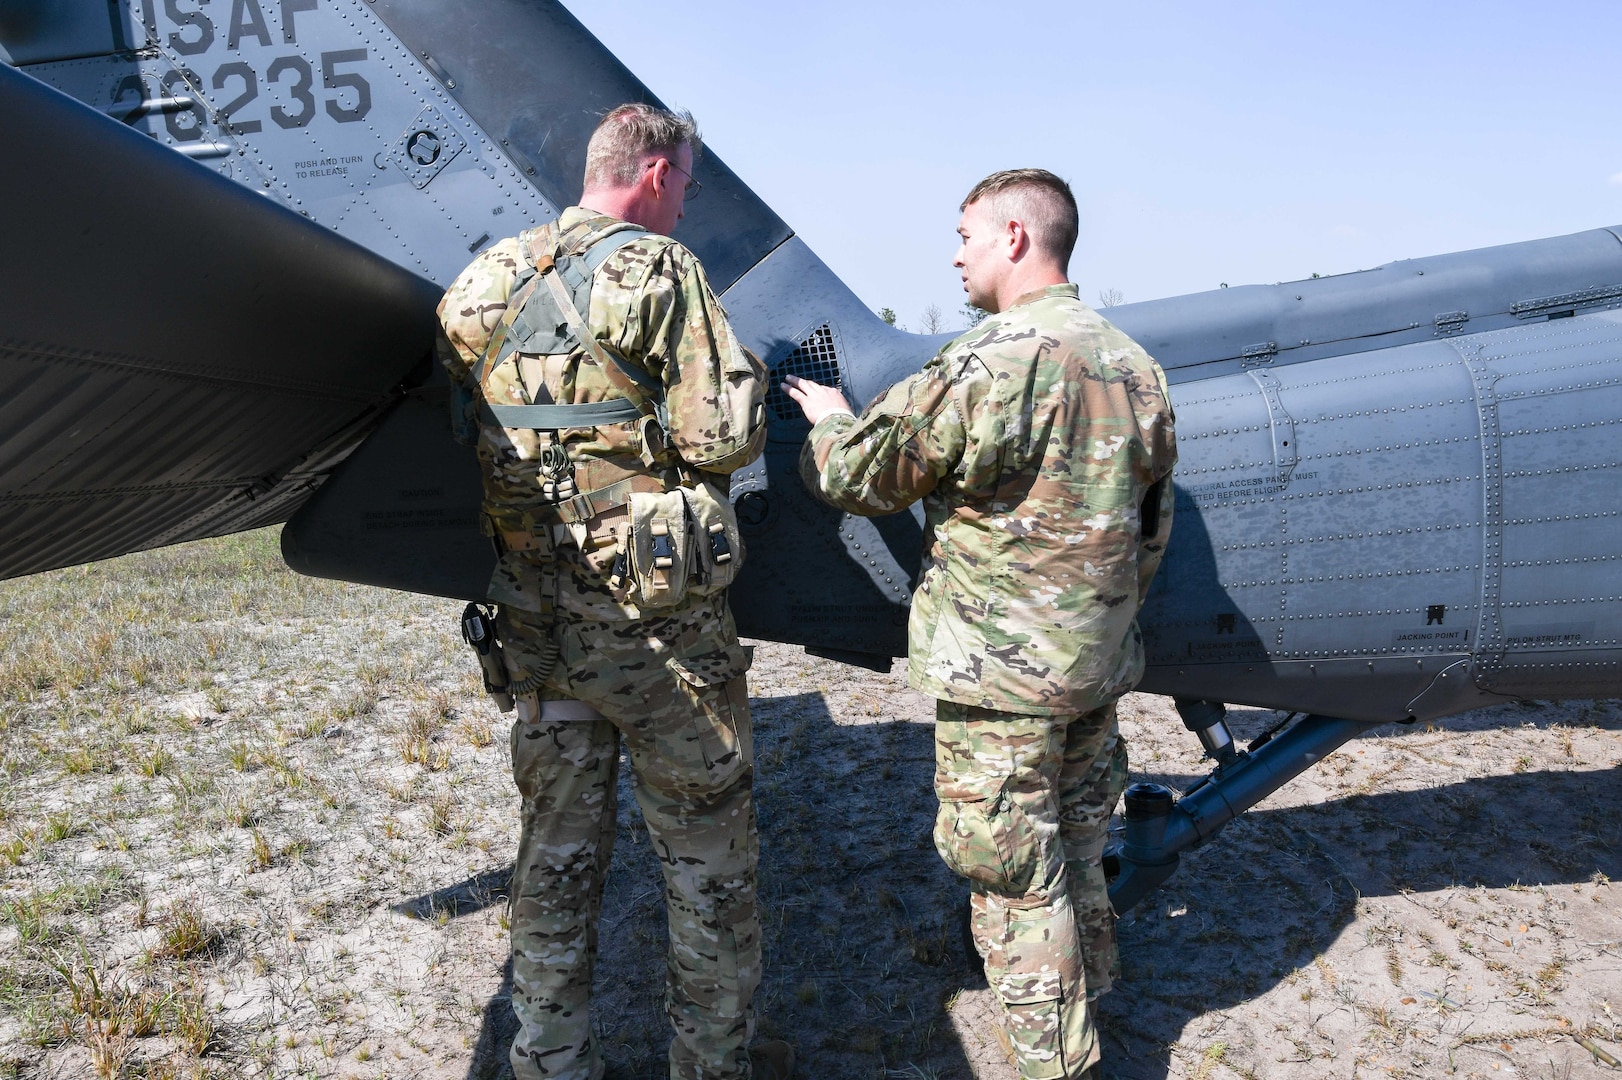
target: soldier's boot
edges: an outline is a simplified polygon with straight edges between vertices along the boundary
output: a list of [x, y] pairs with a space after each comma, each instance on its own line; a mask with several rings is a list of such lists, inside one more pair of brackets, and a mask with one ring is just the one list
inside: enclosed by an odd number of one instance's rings
[[753, 1080], [790, 1080], [794, 1073], [795, 1055], [792, 1045], [781, 1040], [766, 1040], [750, 1046], [748, 1052]]

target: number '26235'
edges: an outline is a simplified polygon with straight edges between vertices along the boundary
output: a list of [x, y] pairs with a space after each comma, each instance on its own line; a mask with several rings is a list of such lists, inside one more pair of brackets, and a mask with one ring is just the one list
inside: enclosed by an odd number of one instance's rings
[[[291, 54], [272, 58], [265, 70], [265, 82], [286, 92], [286, 97], [268, 107], [269, 117], [279, 128], [292, 129], [308, 126], [317, 114], [313, 69], [301, 55]], [[323, 87], [332, 92], [324, 102], [325, 112], [340, 124], [361, 121], [372, 108], [371, 86], [359, 72], [340, 70], [340, 66], [364, 62], [369, 54], [362, 48], [322, 52], [320, 56]], [[232, 134], [245, 135], [261, 131], [263, 121], [243, 117], [243, 110], [260, 96], [260, 80], [255, 69], [241, 60], [224, 63], [215, 70], [209, 85], [214, 91], [236, 92], [236, 96], [218, 109]], [[169, 134], [178, 141], [193, 141], [202, 137], [204, 114], [199, 104], [164, 115]], [[190, 87], [202, 88], [202, 81], [193, 70], [184, 68], [168, 71], [161, 80], [164, 96], [185, 96]], [[114, 103], [130, 90], [140, 94], [139, 84], [126, 79], [134, 85], [118, 87]]]

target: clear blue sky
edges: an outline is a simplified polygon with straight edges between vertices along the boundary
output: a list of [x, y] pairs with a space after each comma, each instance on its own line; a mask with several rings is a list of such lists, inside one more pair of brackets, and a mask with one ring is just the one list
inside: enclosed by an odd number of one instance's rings
[[1091, 303], [1102, 288], [1120, 289], [1128, 301], [1358, 269], [1400, 259], [1622, 224], [1622, 4], [1611, 2], [1482, 3], [1367, 0], [1358, 4], [1138, 2], [1007, 5], [829, 0], [812, 4], [689, 0], [565, 0], [570, 9], [666, 102], [695, 112], [708, 142], [867, 303], [895, 308], [911, 329], [928, 303], [954, 314], [963, 302], [953, 257], [958, 202], [977, 179], [1002, 167], [1045, 166], [1072, 182], [1082, 211], [1081, 239], [1070, 271]]

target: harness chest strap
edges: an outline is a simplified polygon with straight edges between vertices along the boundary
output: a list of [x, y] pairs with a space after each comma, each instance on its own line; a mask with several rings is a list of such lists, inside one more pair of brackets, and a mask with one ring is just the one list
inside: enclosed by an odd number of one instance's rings
[[[480, 421], [502, 427], [554, 431], [621, 423], [634, 420], [645, 413], [647, 391], [631, 382], [632, 392], [626, 393], [628, 377], [619, 364], [611, 362], [582, 319], [575, 301], [561, 284], [559, 267], [550, 249], [556, 242], [555, 232], [549, 223], [520, 238], [520, 247], [526, 261], [536, 271], [513, 296], [487, 346], [475, 376], [479, 385], [501, 352], [514, 322], [544, 278], [548, 281], [553, 302], [580, 343], [625, 397], [597, 402], [574, 404], [539, 403], [509, 404], [481, 401], [478, 413]], [[649, 234], [644, 230], [632, 227], [608, 233], [570, 261], [579, 263], [582, 281], [589, 282], [603, 261], [624, 246]], [[534, 394], [545, 394], [544, 387], [536, 386]], [[542, 251], [536, 254], [537, 240]]]
[[654, 400], [653, 388], [645, 385], [628, 371], [623, 361], [603, 348], [592, 333], [562, 283], [554, 265], [543, 266], [538, 262], [538, 275], [548, 286], [557, 305], [571, 329], [596, 364], [627, 400], [637, 407], [639, 413], [654, 416], [664, 426], [664, 417], [660, 416], [660, 403]]
[[481, 403], [478, 410], [480, 420], [503, 428], [532, 428], [538, 430], [561, 430], [567, 428], [583, 428], [621, 423], [638, 419], [643, 415], [642, 410], [630, 399], [621, 398], [567, 405], [553, 404], [532, 404], [528, 405]]
[[[573, 297], [562, 285], [560, 269], [552, 251], [559, 241], [550, 223], [520, 237], [521, 253], [534, 272], [509, 300], [507, 308], [480, 361], [476, 377], [481, 385], [493, 361], [498, 358], [514, 323], [543, 280], [549, 284], [552, 301], [581, 344], [615, 384], [623, 390], [627, 378], [618, 365], [610, 361], [581, 316]], [[633, 385], [636, 401], [630, 396], [593, 402], [571, 404], [541, 403], [519, 404], [494, 403], [482, 398], [477, 413], [482, 422], [500, 427], [555, 431], [631, 422], [643, 416], [646, 395]], [[511, 550], [526, 550], [535, 546], [534, 532], [555, 525], [578, 525], [630, 501], [630, 482], [623, 481], [573, 496], [554, 505], [515, 511], [486, 512], [487, 528]], [[578, 264], [582, 281], [589, 284], [597, 268], [615, 251], [649, 234], [638, 228], [626, 228], [605, 235], [570, 261]], [[544, 385], [536, 385], [533, 394], [547, 394]]]

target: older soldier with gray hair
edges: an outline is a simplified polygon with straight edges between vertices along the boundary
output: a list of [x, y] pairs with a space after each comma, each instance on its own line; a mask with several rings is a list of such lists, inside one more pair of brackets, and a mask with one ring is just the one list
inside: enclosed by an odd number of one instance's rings
[[[669, 929], [667, 1012], [676, 1031], [668, 1062], [672, 1080], [787, 1079], [793, 1055], [782, 1042], [748, 1049], [761, 966], [756, 894], [757, 836], [752, 796], [753, 752], [745, 675], [750, 653], [740, 646], [725, 594], [743, 556], [726, 490], [728, 474], [759, 456], [765, 439], [763, 366], [738, 343], [694, 255], [668, 236], [699, 189], [691, 173], [701, 144], [691, 116], [634, 103], [609, 111], [589, 142], [581, 204], [484, 252], [452, 285], [440, 306], [445, 366], [466, 395], [460, 427], [475, 438], [485, 483], [484, 525], [500, 556], [490, 589], [505, 666], [486, 676], [494, 693], [516, 701], [512, 770], [524, 803], [511, 906], [513, 1005], [521, 1025], [510, 1056], [518, 1080], [598, 1080], [604, 1073], [588, 1011], [603, 882], [616, 829], [616, 792], [621, 739], [629, 751], [638, 803], [664, 871]], [[475, 608], [470, 642], [488, 640]]]
[[1094, 1078], [1100, 1057], [1090, 1002], [1109, 988], [1117, 966], [1114, 923], [1101, 862], [1108, 821], [1124, 786], [1127, 762], [1114, 705], [1142, 676], [1143, 654], [1135, 618], [1170, 534], [1175, 439], [1164, 374], [1143, 349], [1080, 301], [1066, 271], [1077, 233], [1077, 208], [1067, 183], [1043, 169], [994, 173], [974, 187], [962, 205], [958, 265], [970, 303], [993, 314], [945, 346], [919, 374], [890, 388], [855, 417], [839, 391], [790, 376], [784, 382], [813, 424], [800, 464], [805, 482], [825, 500], [852, 513], [875, 516], [924, 500], [927, 550], [909, 621], [909, 676], [913, 687], [937, 697], [936, 846], [946, 863], [970, 881], [973, 937], [1006, 1017], [1006, 1046], [1025, 1078]]

